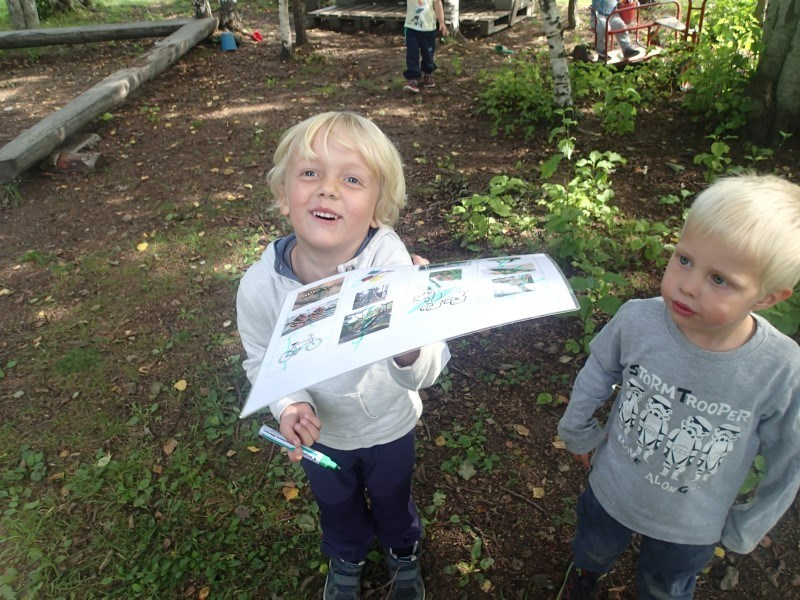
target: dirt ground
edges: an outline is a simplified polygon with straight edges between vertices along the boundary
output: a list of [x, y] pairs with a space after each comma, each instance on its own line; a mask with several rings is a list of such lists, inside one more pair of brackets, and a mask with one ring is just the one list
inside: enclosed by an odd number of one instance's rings
[[[491, 138], [487, 123], [474, 115], [479, 72], [507, 60], [494, 50], [497, 44], [516, 49], [546, 44], [536, 21], [528, 20], [493, 36], [439, 45], [437, 86], [414, 96], [402, 93], [403, 45], [400, 33], [309, 30], [310, 44], [288, 62], [278, 61], [277, 26], [271, 14], [250, 14], [242, 7], [245, 26], [263, 33], [262, 43], [243, 38], [237, 52], [221, 52], [217, 44], [202, 44], [112, 112], [113, 119], [96, 121], [86, 129], [98, 134], [106, 166], [88, 176], [33, 169], [16, 182], [21, 198], [6, 197], [0, 213], [0, 287], [17, 290], [15, 297], [0, 298], [0, 357], [36, 331], [37, 306], [19, 299], [37, 297], [44, 282], [19, 265], [20, 256], [30, 249], [46, 249], [66, 258], [105, 249], [112, 255], [144, 234], [164, 228], [161, 204], [204, 202], [231, 191], [245, 196], [257, 193], [279, 134], [290, 124], [326, 109], [348, 108], [362, 112], [377, 122], [397, 145], [406, 162], [410, 204], [396, 228], [412, 250], [434, 261], [465, 257], [446, 225], [445, 216], [460, 191], [481, 192], [492, 175], [503, 173], [530, 176], [551, 151], [545, 130], [530, 140]], [[563, 406], [537, 406], [534, 400], [540, 390], [565, 395], [583, 357], [564, 358], [563, 341], [576, 334], [570, 321], [548, 318], [494, 330], [452, 344], [452, 391], [430, 390], [426, 401], [416, 491], [421, 506], [430, 506], [435, 492], [447, 494], [428, 533], [424, 561], [429, 598], [552, 598], [569, 561], [570, 504], [585, 483], [585, 473], [552, 443]], [[150, 47], [152, 40], [19, 51], [0, 55], [0, 146]], [[675, 210], [654, 203], [659, 196], [703, 187], [702, 173], [690, 160], [705, 145], [701, 133], [675, 111], [641, 113], [635, 134], [620, 140], [606, 139], [590, 117], [580, 124], [578, 147], [619, 150], [629, 161], [613, 176], [617, 201], [628, 214], [660, 218]], [[800, 516], [795, 503], [761, 547], [750, 555], [718, 557], [699, 582], [697, 598], [738, 599], [796, 597], [800, 592]], [[467, 481], [440, 469], [443, 451], [434, 440], [457, 423], [468, 429], [483, 415], [487, 448], [503, 457], [496, 470]], [[468, 520], [473, 533], [484, 538], [483, 556], [495, 561], [485, 574], [494, 587], [482, 593], [473, 580], [463, 589], [445, 570], [468, 556], [472, 539], [454, 519]], [[624, 557], [608, 579], [608, 598], [634, 598], [634, 550]], [[504, 385], [510, 364], [534, 365], [536, 372], [516, 385]], [[738, 584], [729, 592], [720, 591], [721, 578], [733, 567], [738, 571]], [[168, 315], [142, 314], [141, 329], [158, 326]], [[775, 165], [800, 178], [795, 155], [792, 164], [778, 159]], [[0, 395], [5, 419], [14, 410], [6, 388]], [[252, 136], [264, 138], [260, 150], [253, 152]], [[684, 164], [685, 170], [676, 174], [666, 163]], [[457, 182], [445, 165], [452, 164], [462, 177]], [[381, 574], [366, 574], [378, 584]]]

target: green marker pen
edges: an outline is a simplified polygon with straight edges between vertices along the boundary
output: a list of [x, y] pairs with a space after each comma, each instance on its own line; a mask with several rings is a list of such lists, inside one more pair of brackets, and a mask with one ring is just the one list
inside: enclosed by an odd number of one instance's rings
[[[341, 469], [334, 461], [324, 454], [306, 446], [301, 446], [303, 457], [321, 466], [332, 469]], [[259, 431], [260, 436], [278, 445], [293, 451], [296, 447], [290, 443], [277, 431], [263, 424]]]

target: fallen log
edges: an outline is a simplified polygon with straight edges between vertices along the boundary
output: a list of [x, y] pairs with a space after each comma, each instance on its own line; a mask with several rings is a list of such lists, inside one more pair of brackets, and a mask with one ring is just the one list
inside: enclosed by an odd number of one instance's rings
[[101, 114], [122, 103], [131, 92], [162, 73], [199, 42], [209, 36], [216, 30], [217, 22], [215, 18], [193, 20], [168, 37], [157, 42], [155, 48], [139, 57], [132, 66], [114, 73], [12, 140], [0, 149], [0, 183], [8, 183], [24, 171], [46, 157], [70, 136]]
[[194, 20], [192, 19], [176, 19], [156, 22], [140, 22], [117, 24], [106, 24], [59, 28], [34, 29], [0, 32], [0, 49], [12, 49], [64, 44], [78, 44], [95, 42], [168, 36]]

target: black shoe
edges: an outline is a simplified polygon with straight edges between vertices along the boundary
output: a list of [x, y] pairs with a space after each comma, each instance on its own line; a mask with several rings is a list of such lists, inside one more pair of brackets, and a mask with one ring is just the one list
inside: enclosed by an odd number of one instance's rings
[[623, 50], [623, 56], [626, 58], [631, 58], [639, 54], [640, 49], [634, 46], [629, 46], [631, 47], [625, 48]]
[[409, 554], [405, 556], [399, 556], [390, 548], [386, 553], [386, 557], [390, 580], [390, 586], [389, 599], [394, 600], [425, 600], [425, 588], [419, 565], [419, 543], [417, 542]]
[[329, 565], [329, 571], [326, 579], [323, 600], [360, 600], [361, 596], [361, 574], [364, 564], [364, 560], [357, 564], [347, 562], [340, 559], [331, 559]]
[[594, 572], [578, 568], [572, 562], [566, 573], [564, 581], [555, 600], [595, 600], [599, 599], [600, 589], [598, 582], [602, 575]]

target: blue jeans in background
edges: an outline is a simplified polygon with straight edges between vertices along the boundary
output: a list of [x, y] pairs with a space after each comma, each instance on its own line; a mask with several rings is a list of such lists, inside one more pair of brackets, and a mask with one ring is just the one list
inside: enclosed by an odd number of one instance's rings
[[423, 74], [432, 74], [437, 67], [434, 61], [434, 56], [436, 45], [436, 39], [437, 31], [420, 31], [409, 28], [405, 28], [406, 58], [406, 69], [404, 73], [405, 80], [417, 80], [421, 78]]

